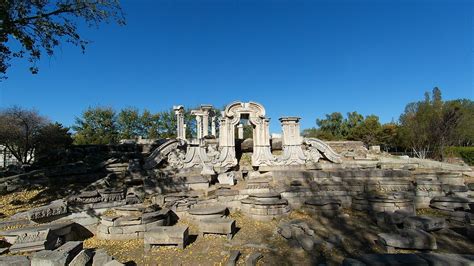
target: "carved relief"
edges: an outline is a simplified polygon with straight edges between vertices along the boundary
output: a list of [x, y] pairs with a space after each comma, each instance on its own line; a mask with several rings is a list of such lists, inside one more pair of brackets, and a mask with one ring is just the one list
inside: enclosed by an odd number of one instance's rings
[[67, 205], [63, 202], [59, 203], [55, 203], [45, 206], [33, 209], [29, 211], [28, 212], [28, 217], [30, 220], [34, 220], [48, 217], [55, 216], [68, 213], [67, 212]]
[[169, 139], [155, 149], [149, 157], [145, 159], [145, 163], [144, 168], [147, 169], [151, 169], [161, 163], [162, 161], [163, 160], [167, 158], [169, 153], [174, 150], [178, 149], [179, 146], [183, 146], [186, 142], [180, 142], [179, 140], [175, 139]]
[[[308, 154], [308, 158], [317, 158], [318, 160], [322, 157], [320, 155], [318, 159], [318, 156], [315, 154], [318, 152], [323, 156], [330, 161], [334, 163], [341, 163], [342, 161], [341, 156], [334, 151], [330, 146], [321, 140], [314, 138], [305, 138], [304, 141], [305, 144], [308, 145], [308, 149], [309, 153]], [[314, 161], [312, 162], [316, 162], [318, 161]]]

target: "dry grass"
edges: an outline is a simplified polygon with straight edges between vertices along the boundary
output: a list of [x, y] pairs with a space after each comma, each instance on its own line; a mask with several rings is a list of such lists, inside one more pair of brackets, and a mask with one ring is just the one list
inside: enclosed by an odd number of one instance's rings
[[46, 199], [37, 196], [45, 190], [43, 189], [32, 189], [30, 190], [26, 190], [18, 192], [15, 192], [0, 196], [0, 209], [3, 214], [7, 217], [9, 217], [17, 213], [25, 211], [46, 204]]
[[153, 247], [150, 252], [144, 254], [143, 247], [144, 249], [143, 240], [114, 241], [108, 240], [101, 240], [94, 237], [87, 239], [84, 243], [85, 248], [103, 248], [111, 255], [122, 262], [133, 261], [140, 265], [223, 265], [227, 262], [231, 250], [239, 250], [241, 255], [237, 265], [245, 265], [245, 258], [253, 252], [259, 252], [263, 254], [263, 258], [259, 261], [258, 265], [291, 265], [299, 262], [305, 264], [310, 264], [309, 256], [305, 253], [290, 247], [287, 241], [276, 233], [276, 229], [278, 222], [276, 219], [268, 222], [260, 222], [249, 218], [239, 212], [232, 212], [231, 218], [236, 219], [236, 223], [239, 230], [232, 240], [228, 240], [225, 235], [217, 235], [207, 234], [203, 237], [197, 237], [198, 229], [196, 222], [192, 220], [183, 218], [179, 220], [178, 225], [184, 225], [189, 226], [189, 231], [191, 243], [187, 245], [185, 249], [181, 250], [173, 246], [161, 246]]

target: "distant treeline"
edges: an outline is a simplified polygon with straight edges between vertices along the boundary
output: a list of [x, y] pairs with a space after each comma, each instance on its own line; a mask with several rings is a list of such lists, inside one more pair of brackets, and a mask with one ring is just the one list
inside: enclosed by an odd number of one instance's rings
[[426, 92], [423, 100], [407, 104], [404, 112], [400, 116], [399, 120], [381, 125], [378, 115], [369, 115], [365, 117], [356, 112], [347, 113], [345, 117], [339, 112], [328, 113], [325, 118], [316, 120], [317, 127], [303, 130], [303, 136], [308, 137], [314, 137], [326, 140], [361, 140], [367, 145], [381, 145], [385, 151], [404, 151], [411, 152], [416, 156], [422, 158], [428, 157], [442, 159], [448, 146], [472, 146], [474, 142], [474, 101], [467, 99], [461, 99], [446, 101], [442, 100], [440, 89], [434, 88], [431, 93]]

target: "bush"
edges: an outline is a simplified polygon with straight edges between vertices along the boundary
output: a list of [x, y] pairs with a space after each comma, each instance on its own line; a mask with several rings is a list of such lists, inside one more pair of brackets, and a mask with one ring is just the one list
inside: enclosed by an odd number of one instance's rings
[[444, 153], [446, 157], [458, 157], [462, 158], [464, 162], [465, 162], [469, 165], [474, 165], [474, 146], [471, 146], [467, 147], [449, 147], [445, 149]]

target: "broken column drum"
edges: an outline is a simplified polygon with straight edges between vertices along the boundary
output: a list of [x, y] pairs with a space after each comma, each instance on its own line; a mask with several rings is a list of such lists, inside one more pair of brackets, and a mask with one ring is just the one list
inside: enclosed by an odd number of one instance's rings
[[117, 214], [108, 216], [102, 216], [99, 224], [97, 228], [97, 235], [99, 239], [114, 240], [126, 240], [143, 238], [144, 232], [151, 230], [158, 226], [168, 225], [169, 221], [169, 210], [167, 209], [155, 210], [146, 208], [142, 205], [135, 205], [133, 206], [124, 206], [115, 208]]
[[244, 213], [250, 216], [255, 219], [260, 220], [268, 220], [274, 218], [280, 217], [289, 213], [290, 209], [287, 199], [282, 199], [279, 193], [273, 192], [267, 193], [262, 193], [250, 195], [248, 198], [241, 200], [241, 208]]

